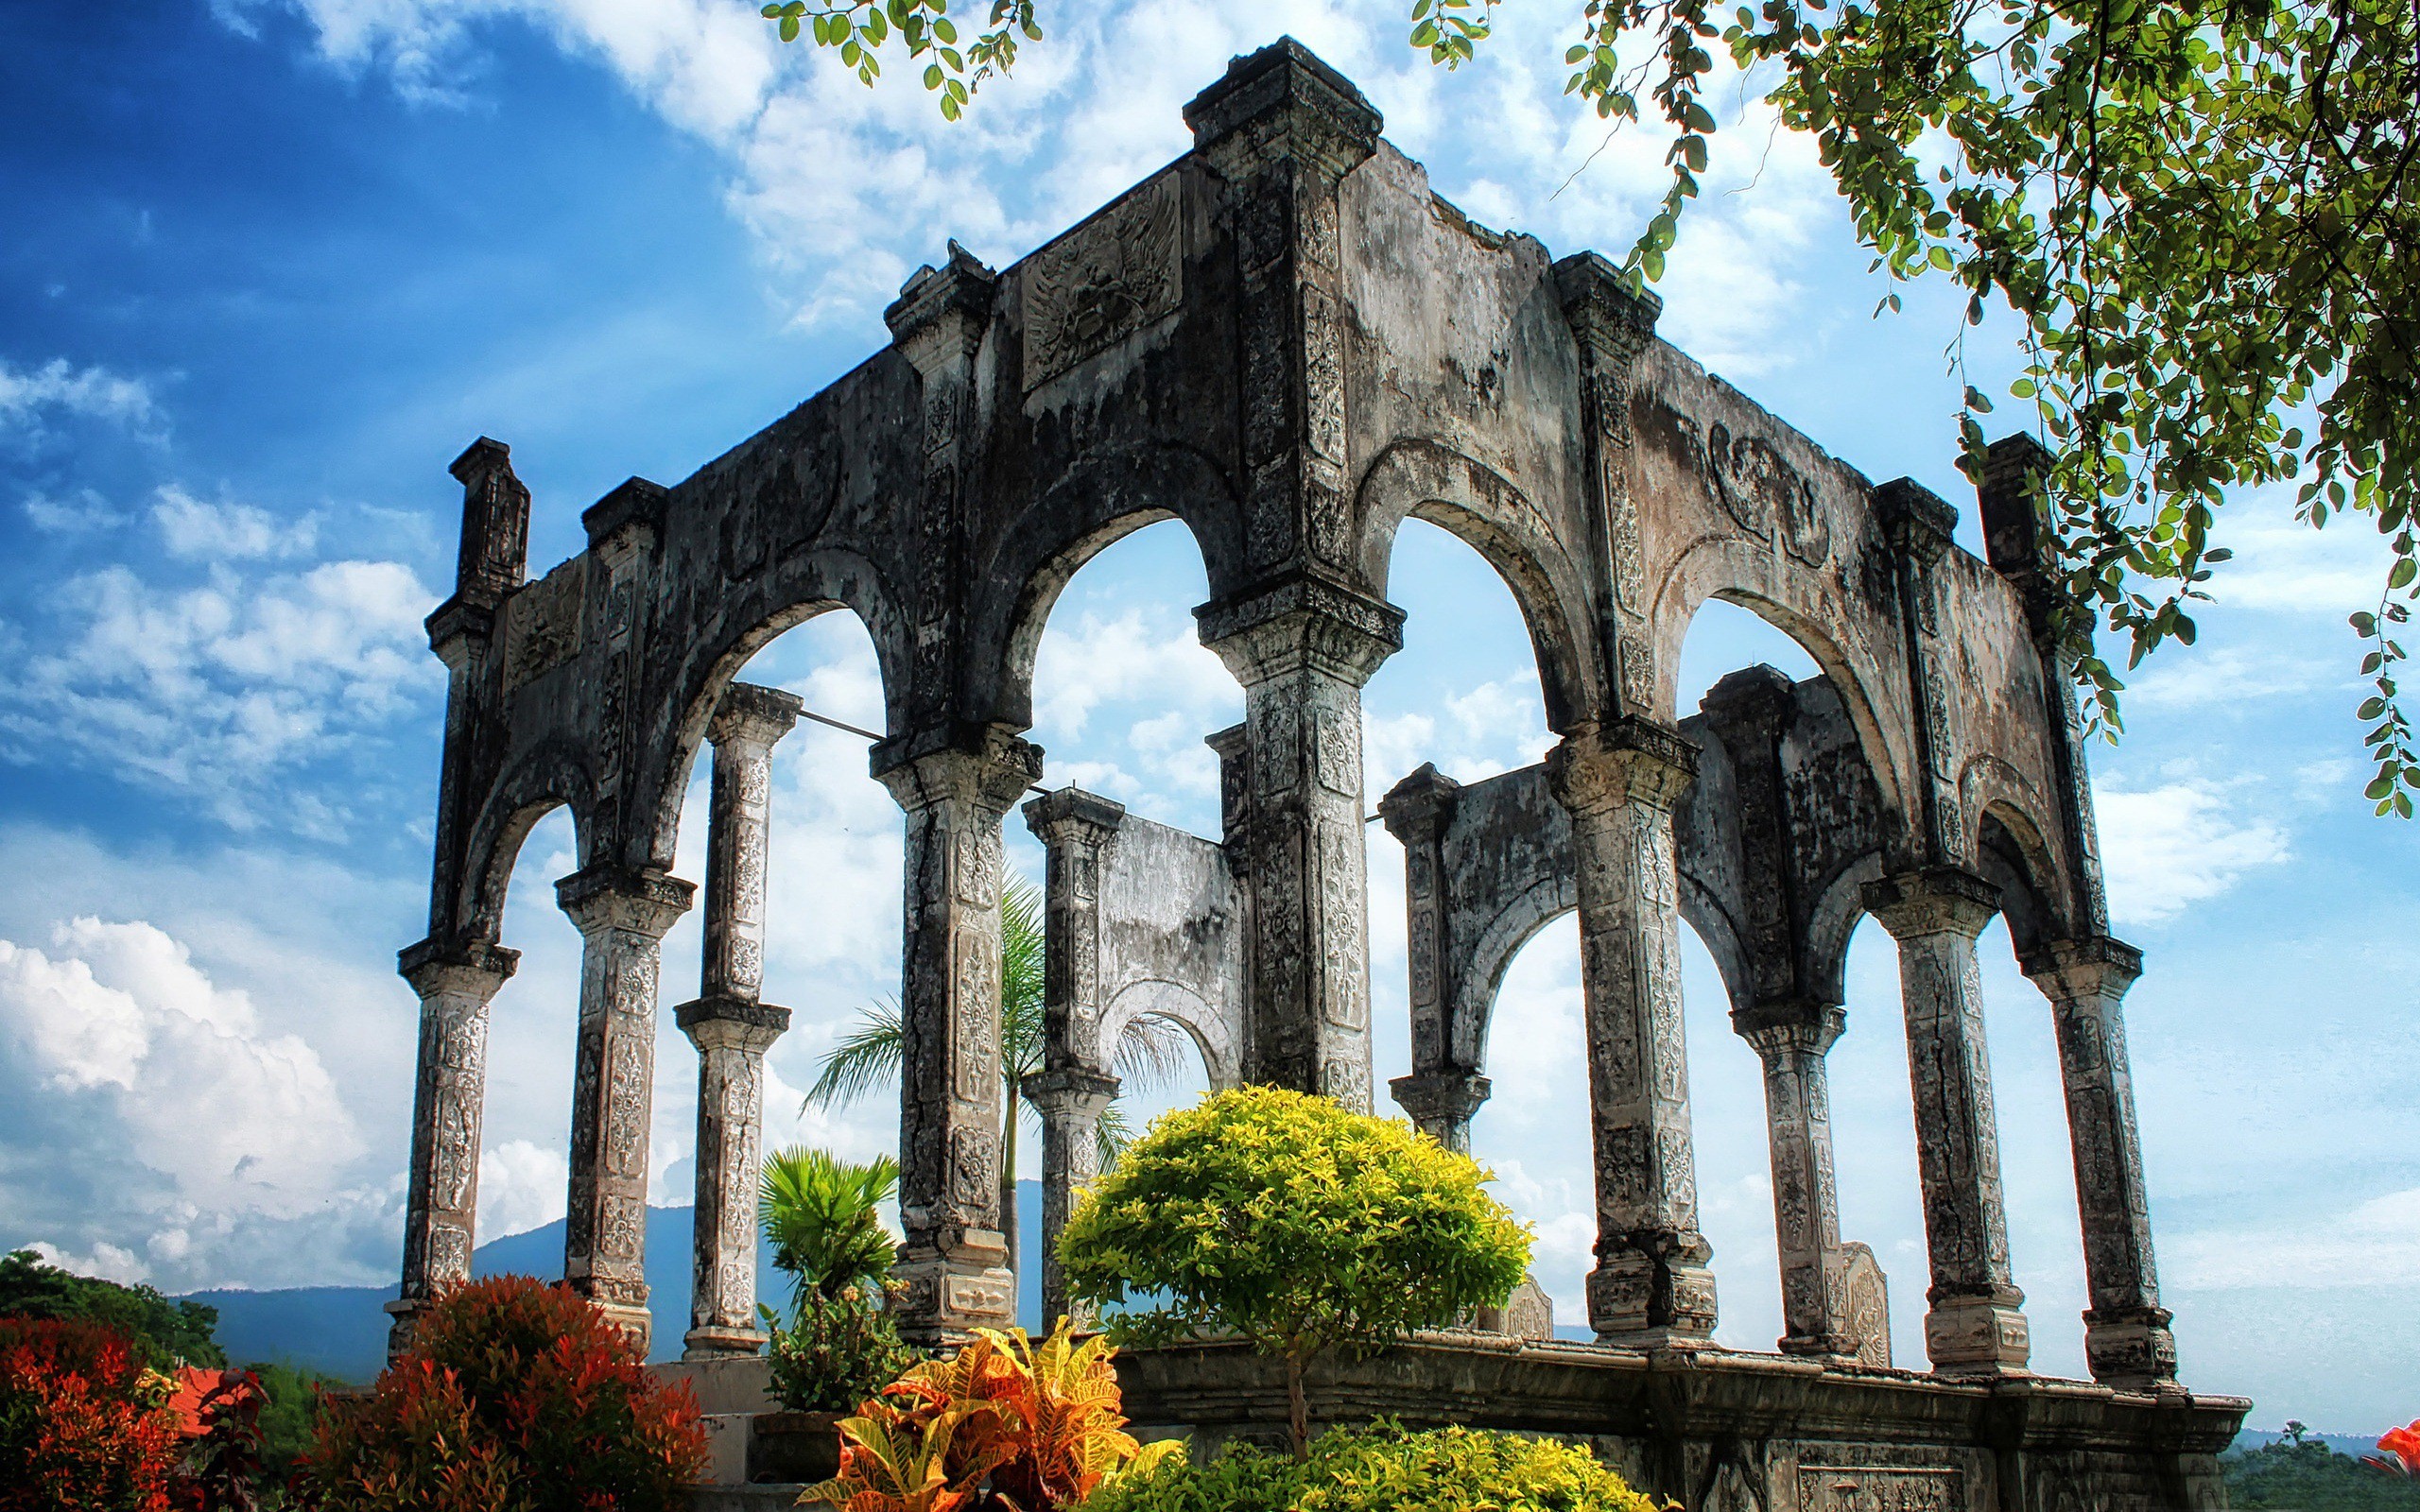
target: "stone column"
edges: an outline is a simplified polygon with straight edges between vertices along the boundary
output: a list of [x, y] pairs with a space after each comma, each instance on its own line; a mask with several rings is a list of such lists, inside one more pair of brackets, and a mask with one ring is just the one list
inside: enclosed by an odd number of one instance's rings
[[1389, 1083], [1392, 1097], [1421, 1129], [1455, 1152], [1467, 1155], [1470, 1150], [1470, 1125], [1478, 1108], [1489, 1096], [1493, 1086], [1489, 1078], [1473, 1071], [1450, 1069], [1395, 1078]]
[[1244, 1079], [1322, 1094], [1360, 1112], [1372, 1108], [1361, 688], [1386, 657], [1400, 646], [1400, 611], [1314, 579], [1298, 578], [1242, 605], [1210, 605], [1200, 610], [1203, 638], [1245, 688], [1250, 795], [1244, 875], [1252, 891], [1254, 936], [1248, 996], [1253, 1015]]
[[1058, 1239], [1080, 1194], [1098, 1173], [1098, 1120], [1119, 1089], [1111, 1069], [1115, 1046], [1104, 1044], [1098, 900], [1103, 855], [1125, 815], [1123, 804], [1070, 786], [1032, 799], [1023, 806], [1028, 825], [1046, 847], [1046, 1067], [1019, 1084], [1043, 1121], [1042, 1282], [1044, 1326], [1065, 1314], [1081, 1327], [1094, 1326], [1094, 1313], [1071, 1301], [1057, 1255]]
[[2114, 938], [2100, 936], [2073, 941], [2051, 941], [2026, 954], [2021, 967], [2052, 1002], [2070, 1131], [2091, 1308], [2084, 1314], [2086, 1356], [2095, 1380], [2115, 1385], [2142, 1387], [2175, 1382], [2176, 1359], [2169, 1312], [2161, 1308], [2120, 1000], [2140, 971], [2140, 952]]
[[1841, 1242], [1825, 1057], [1843, 1028], [1843, 1013], [1837, 1005], [1772, 1005], [1734, 1016], [1740, 1032], [1763, 1059], [1770, 1145], [1786, 1332], [1777, 1345], [1784, 1353], [1848, 1359], [1858, 1353], [1839, 1256]]
[[651, 1332], [644, 1262], [654, 1043], [662, 936], [690, 904], [695, 886], [658, 870], [594, 864], [557, 883], [559, 902], [584, 937], [571, 1140], [565, 1275], [572, 1289], [595, 1302], [644, 1352]]
[[430, 938], [401, 953], [401, 971], [422, 999], [422, 1009], [402, 1281], [399, 1298], [385, 1305], [392, 1319], [389, 1343], [389, 1364], [410, 1347], [418, 1314], [440, 1290], [468, 1278], [475, 1241], [478, 1166], [480, 1160], [485, 1057], [490, 1004], [517, 964], [518, 953], [482, 942], [450, 950]]
[[2031, 1354], [2028, 1326], [2012, 1276], [1976, 940], [1999, 907], [1997, 890], [1982, 879], [1952, 867], [1936, 867], [1869, 884], [1864, 902], [1898, 944], [1931, 1280], [1926, 1327], [1927, 1349], [1936, 1374], [1979, 1375], [2022, 1372]]
[[1043, 1326], [1047, 1329], [1064, 1315], [1080, 1330], [1097, 1327], [1097, 1311], [1071, 1300], [1056, 1245], [1081, 1194], [1099, 1174], [1098, 1120], [1118, 1093], [1119, 1082], [1115, 1076], [1072, 1066], [1046, 1070], [1025, 1076], [1020, 1085], [1026, 1098], [1035, 1106], [1043, 1122], [1044, 1146], [1042, 1270]]
[[755, 1354], [766, 1339], [756, 1318], [756, 1265], [764, 1055], [789, 1023], [789, 1009], [761, 1002], [772, 747], [795, 725], [802, 702], [781, 690], [736, 683], [725, 693], [708, 730], [713, 755], [700, 996], [677, 1009], [676, 1020], [699, 1052], [691, 1326], [684, 1337], [684, 1360]]
[[977, 1326], [1007, 1328], [1014, 1319], [1013, 1283], [999, 1221], [1000, 1147], [1004, 1094], [999, 1056], [1001, 818], [1039, 773], [1041, 750], [997, 726], [890, 740], [875, 748], [875, 771], [906, 811], [901, 1214], [906, 1239], [895, 1276], [905, 1285], [898, 1317], [903, 1336], [925, 1346], [963, 1340]]
[[1598, 1264], [1587, 1280], [1588, 1313], [1600, 1340], [1638, 1348], [1704, 1346], [1716, 1326], [1716, 1297], [1710, 1246], [1699, 1229], [1681, 998], [1678, 897], [1672, 810], [1694, 775], [1695, 748], [1673, 730], [1630, 716], [1609, 726], [1578, 726], [1547, 757], [1548, 778], [1573, 826], [1587, 1030], [1599, 1222]]

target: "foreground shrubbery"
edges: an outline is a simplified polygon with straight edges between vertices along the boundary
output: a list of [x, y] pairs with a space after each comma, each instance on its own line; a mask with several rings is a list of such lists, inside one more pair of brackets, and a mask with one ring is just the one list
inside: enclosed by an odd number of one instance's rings
[[1530, 1233], [1485, 1190], [1490, 1172], [1399, 1121], [1353, 1112], [1325, 1098], [1252, 1086], [1213, 1094], [1197, 1107], [1163, 1115], [1089, 1191], [1060, 1238], [1060, 1254], [1072, 1296], [1115, 1309], [1149, 1299], [1157, 1305], [1109, 1316], [1113, 1331], [1141, 1343], [1167, 1343], [1203, 1332], [1239, 1336], [1286, 1365], [1291, 1439], [1299, 1454], [1308, 1445], [1307, 1365], [1326, 1351], [1373, 1348], [1419, 1329], [1447, 1326], [1472, 1307], [1501, 1305], [1527, 1270]]
[[1110, 1343], [1098, 1335], [1076, 1345], [1064, 1321], [1038, 1346], [1020, 1329], [1007, 1335], [986, 1331], [951, 1359], [930, 1361], [910, 1370], [842, 1422], [840, 1473], [805, 1490], [801, 1503], [825, 1503], [855, 1512], [1055, 1512], [1183, 1454], [1176, 1443], [1140, 1445], [1125, 1431]]
[[322, 1411], [316, 1445], [298, 1469], [296, 1489], [304, 1505], [327, 1512], [670, 1512], [705, 1467], [705, 1439], [695, 1397], [686, 1385], [668, 1389], [648, 1373], [636, 1351], [593, 1305], [565, 1288], [512, 1276], [467, 1283], [449, 1292], [421, 1318], [414, 1348], [359, 1399], [330, 1398]]
[[183, 1446], [176, 1417], [167, 1407], [176, 1382], [144, 1366], [133, 1344], [119, 1332], [92, 1321], [47, 1318], [0, 1318], [0, 1512], [167, 1512], [172, 1481]]
[[1176, 1462], [1111, 1484], [1085, 1503], [1083, 1512], [1462, 1512], [1483, 1507], [1492, 1512], [1658, 1512], [1657, 1505], [1596, 1460], [1586, 1449], [1504, 1433], [1454, 1427], [1414, 1433], [1382, 1422], [1372, 1427], [1331, 1430], [1312, 1442], [1306, 1458], [1298, 1459], [1237, 1445], [1205, 1466]]

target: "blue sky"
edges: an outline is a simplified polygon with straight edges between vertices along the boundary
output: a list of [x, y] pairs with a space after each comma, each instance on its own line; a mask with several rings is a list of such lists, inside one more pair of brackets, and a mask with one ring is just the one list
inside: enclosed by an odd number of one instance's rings
[[[1401, 46], [1394, 6], [1061, 4], [1025, 65], [950, 129], [913, 87], [868, 90], [787, 50], [736, 0], [152, 0], [126, 7], [0, 7], [0, 1235], [164, 1288], [393, 1280], [416, 1009], [391, 954], [421, 933], [442, 679], [418, 627], [450, 574], [458, 496], [442, 467], [475, 434], [503, 438], [536, 495], [533, 569], [576, 549], [579, 510], [631, 472], [672, 482], [852, 366], [883, 338], [878, 313], [905, 275], [954, 235], [995, 265], [1021, 254], [1186, 145], [1178, 107], [1239, 52], [1290, 29], [1359, 81], [1441, 191], [1484, 223], [1618, 252], [1659, 190], [1656, 144], [1604, 130], [1561, 102], [1562, 11], [1512, 10], [1477, 65], [1446, 76]], [[2376, 592], [2375, 541], [2297, 526], [2280, 500], [2244, 498], [2200, 645], [2143, 670], [2125, 743], [2094, 758], [2118, 927], [2150, 956], [2128, 1007], [2156, 1232], [2188, 1382], [2258, 1399], [2253, 1421], [2374, 1431], [2420, 1410], [2420, 1055], [2411, 888], [2420, 833], [2370, 818], [2360, 800], [2349, 612]], [[1951, 459], [1955, 302], [1920, 286], [1901, 318], [1868, 319], [1880, 293], [1812, 156], [1748, 104], [1673, 256], [1663, 333], [1877, 480], [1909, 472], [1970, 507]], [[1077, 577], [1045, 639], [1035, 707], [1050, 771], [1201, 832], [1215, 823], [1213, 766], [1198, 737], [1239, 716], [1237, 689], [1190, 635], [1201, 568], [1178, 525], [1127, 540]], [[769, 993], [800, 1010], [774, 1060], [771, 1133], [871, 1153], [892, 1136], [886, 1108], [801, 1114], [794, 1093], [855, 1006], [896, 988], [898, 815], [849, 737], [804, 726], [779, 750]], [[1509, 595], [1459, 542], [1414, 525], [1394, 563], [1408, 643], [1368, 691], [1372, 795], [1427, 759], [1466, 779], [1534, 761], [1546, 744], [1534, 671]], [[1477, 1144], [1539, 1237], [1538, 1274], [1574, 1323], [1589, 1233], [1575, 935], [1566, 920], [1525, 951], [1508, 980]], [[526, 1228], [561, 1214], [578, 939], [544, 886], [570, 868], [568, 827], [549, 821], [522, 852], [506, 930], [525, 967], [497, 1002], [482, 1231]], [[2047, 1011], [1996, 930], [1983, 940], [2015, 1254], [2045, 1369], [2081, 1372], [2081, 1262]], [[1853, 947], [1848, 1032], [1833, 1057], [1845, 1232], [1875, 1246], [1892, 1278], [1901, 1361], [1920, 1359], [1923, 1256], [1892, 950], [1870, 923]], [[1730, 1344], [1767, 1349], [1780, 1330], [1755, 1058], [1729, 1034], [1710, 962], [1691, 939], [1687, 988], [1703, 1201]], [[832, 615], [776, 642], [748, 672], [862, 724], [880, 709], [863, 632]], [[1374, 826], [1372, 918], [1381, 1076], [1404, 1071], [1401, 852]], [[1684, 697], [1755, 660], [1811, 675], [1803, 652], [1744, 613], [1715, 605], [1691, 633]], [[686, 1200], [695, 1060], [667, 1022], [655, 1101], [658, 1196]], [[2005, 331], [1987, 323], [1965, 354], [1987, 386], [2009, 372]], [[693, 919], [667, 941], [667, 991], [679, 995], [699, 949]], [[701, 875], [701, 789], [683, 833], [683, 874]]]

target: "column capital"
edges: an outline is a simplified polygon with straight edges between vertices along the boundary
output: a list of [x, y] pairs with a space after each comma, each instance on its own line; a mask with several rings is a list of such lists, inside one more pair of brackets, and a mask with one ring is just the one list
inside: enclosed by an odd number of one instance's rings
[[733, 744], [769, 748], [793, 729], [803, 708], [803, 699], [783, 690], [736, 681], [729, 686], [717, 704], [708, 729], [708, 740], [717, 747]]
[[1999, 887], [1973, 873], [1953, 866], [1935, 866], [1877, 880], [1864, 885], [1863, 905], [1895, 939], [1954, 932], [1971, 940], [1979, 936], [2002, 906]]
[[676, 1023], [700, 1050], [725, 1047], [763, 1052], [790, 1026], [791, 1010], [786, 1007], [724, 994], [700, 998], [682, 1005], [675, 1009]]
[[1020, 1092], [1046, 1117], [1074, 1116], [1080, 1118], [1098, 1118], [1116, 1096], [1122, 1087], [1118, 1077], [1076, 1067], [1046, 1069], [1025, 1075], [1019, 1082]]
[[639, 868], [601, 864], [589, 866], [557, 882], [558, 903], [585, 936], [603, 930], [624, 930], [658, 940], [691, 905], [696, 885], [654, 868]]
[[1409, 843], [1416, 836], [1431, 833], [1451, 818], [1461, 783], [1440, 772], [1430, 762], [1397, 782], [1377, 803], [1377, 811], [1386, 828], [1400, 841]]
[[1558, 297], [1585, 360], [1599, 367], [1610, 366], [1627, 370], [1652, 339], [1663, 303], [1660, 297], [1597, 252], [1585, 251], [1561, 259], [1552, 268]]
[[998, 275], [952, 239], [942, 268], [922, 266], [904, 283], [899, 298], [885, 310], [885, 321], [892, 333], [894, 344], [926, 380], [973, 357], [990, 322]]
[[2140, 975], [2143, 958], [2139, 949], [2108, 936], [2090, 936], [2076, 939], [2048, 941], [2019, 954], [2019, 968], [2046, 995], [2055, 1001], [2073, 1001], [2090, 998], [2115, 998], [2122, 995]]
[[1758, 664], [1730, 673], [1716, 682], [1703, 697], [1699, 708], [1709, 722], [1725, 729], [1777, 730], [1795, 715], [1798, 706], [1796, 683], [1786, 674], [1769, 665]]
[[1952, 542], [1957, 517], [1957, 508], [1912, 478], [1901, 477], [1876, 487], [1872, 495], [1874, 508], [1894, 551], [1914, 561], [1928, 562], [1938, 559]]
[[590, 541], [590, 550], [610, 565], [624, 556], [650, 550], [661, 536], [669, 497], [667, 489], [643, 477], [631, 476], [582, 513], [581, 522]]
[[1547, 779], [1559, 801], [1575, 814], [1598, 813], [1635, 802], [1668, 810], [1675, 805], [1695, 777], [1699, 753], [1695, 745], [1674, 729], [1639, 716], [1628, 715], [1611, 721], [1578, 725], [1547, 755]]
[[1124, 805], [1107, 798], [1070, 786], [1044, 793], [1025, 802], [1022, 810], [1030, 832], [1046, 844], [1072, 842], [1098, 846], [1105, 843], [1115, 833], [1127, 812]]
[[1451, 1069], [1393, 1078], [1388, 1085], [1394, 1100], [1418, 1125], [1466, 1123], [1492, 1093], [1492, 1083], [1489, 1077], [1473, 1071]]
[[1841, 1005], [1805, 999], [1762, 1002], [1731, 1010], [1733, 1028], [1768, 1060], [1786, 1052], [1818, 1056], [1827, 1053], [1845, 1028], [1845, 1011]]
[[1323, 169], [1330, 178], [1340, 178], [1375, 151], [1383, 118], [1353, 84], [1289, 36], [1250, 54], [1233, 58], [1225, 74], [1184, 106], [1184, 117], [1194, 135], [1196, 147], [1230, 177], [1257, 165], [1256, 159], [1288, 158]]
[[452, 991], [491, 998], [516, 971], [520, 953], [487, 941], [450, 942], [430, 936], [398, 953], [398, 971], [423, 999]]
[[1004, 725], [969, 723], [897, 735], [875, 745], [870, 760], [873, 776], [885, 783], [904, 810], [915, 812], [952, 802], [968, 802], [994, 816], [1003, 816], [1041, 776], [1044, 751]]
[[1222, 659], [1231, 673], [1247, 687], [1310, 666], [1359, 687], [1401, 646], [1402, 610], [1390, 603], [1321, 577], [1298, 572], [1266, 586], [1195, 609], [1201, 642]]

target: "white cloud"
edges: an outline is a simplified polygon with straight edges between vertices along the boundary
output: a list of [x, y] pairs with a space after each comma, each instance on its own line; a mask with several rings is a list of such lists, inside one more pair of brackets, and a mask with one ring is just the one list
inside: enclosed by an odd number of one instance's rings
[[152, 514], [169, 554], [178, 558], [213, 560], [308, 556], [317, 542], [317, 519], [307, 515], [296, 521], [281, 521], [257, 506], [231, 503], [210, 504], [171, 484], [161, 488]]
[[164, 421], [147, 383], [94, 365], [78, 369], [61, 357], [38, 368], [22, 369], [0, 358], [0, 439], [40, 440], [47, 435], [49, 420], [61, 416], [112, 423], [140, 435], [156, 435]]
[[84, 916], [54, 929], [52, 954], [0, 940], [0, 1000], [21, 1068], [33, 1071], [51, 1094], [79, 1094], [89, 1111], [111, 1121], [133, 1159], [163, 1178], [174, 1195], [205, 1211], [290, 1217], [315, 1205], [360, 1147], [350, 1115], [317, 1053], [299, 1037], [264, 1032], [247, 993], [220, 989], [193, 963], [184, 945], [146, 921], [113, 923]]
[[45, 1241], [36, 1240], [28, 1246], [47, 1263], [74, 1274], [106, 1280], [130, 1285], [148, 1280], [151, 1269], [133, 1252], [106, 1242], [96, 1243], [88, 1254], [78, 1255]]
[[2404, 1296], [2420, 1283], [2420, 1186], [2368, 1198], [2348, 1209], [2292, 1224], [2230, 1225], [2224, 1229], [2182, 1233], [2163, 1245], [2163, 1271], [2170, 1287], [2193, 1290], [2345, 1287], [2391, 1288]]
[[525, 1138], [487, 1143], [480, 1156], [476, 1231], [482, 1242], [536, 1228], [564, 1217], [567, 1208], [568, 1156], [561, 1147], [543, 1145]]
[[2094, 796], [2111, 914], [2117, 923], [2157, 922], [2178, 916], [2192, 904], [2225, 892], [2249, 871], [2285, 862], [2290, 854], [2288, 833], [2273, 818], [2241, 812], [2241, 788], [2184, 777], [2140, 791], [2099, 785]]
[[87, 489], [78, 491], [73, 499], [60, 499], [39, 493], [28, 495], [22, 506], [29, 523], [40, 533], [58, 535], [80, 535], [122, 525], [127, 516], [112, 507], [96, 491]]
[[420, 622], [435, 597], [404, 564], [383, 561], [340, 561], [250, 579], [217, 566], [200, 587], [163, 588], [121, 565], [101, 569], [62, 584], [55, 607], [67, 630], [0, 676], [0, 752], [28, 762], [62, 750], [151, 785], [199, 796], [226, 822], [246, 828], [272, 820], [322, 833], [340, 827], [342, 812], [304, 793], [269, 804], [259, 796], [285, 768], [331, 754], [374, 731], [441, 684], [441, 670], [425, 652]]

